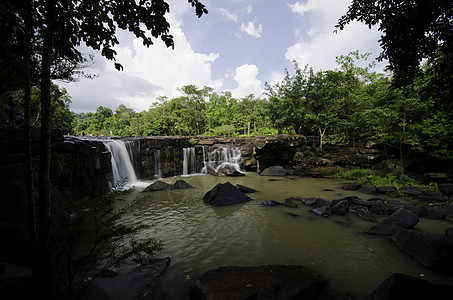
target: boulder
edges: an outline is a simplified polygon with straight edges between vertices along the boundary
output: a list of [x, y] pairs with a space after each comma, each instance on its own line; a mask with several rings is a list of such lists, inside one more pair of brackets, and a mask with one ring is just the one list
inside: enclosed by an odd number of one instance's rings
[[418, 217], [425, 216], [429, 215], [424, 205], [408, 205], [406, 206], [398, 206], [391, 208], [390, 207], [387, 211], [391, 214], [397, 211], [398, 209], [403, 208], [410, 211], [415, 215]]
[[173, 189], [187, 189], [194, 188], [194, 187], [185, 181], [180, 179], [168, 188]]
[[293, 198], [289, 198], [285, 199], [285, 205], [288, 207], [292, 208], [296, 208], [298, 207]]
[[321, 199], [319, 198], [301, 198], [301, 202], [306, 205], [309, 206], [315, 206], [318, 201], [318, 199]]
[[317, 198], [316, 206], [317, 208], [325, 206], [329, 208], [331, 206], [331, 202], [325, 199], [321, 198]]
[[330, 211], [331, 209], [331, 214], [340, 215], [345, 215], [347, 211], [348, 212], [350, 204], [349, 205], [349, 201], [345, 200], [342, 200], [340, 201], [334, 205], [331, 206]]
[[247, 202], [253, 200], [230, 183], [231, 182], [227, 182], [222, 184], [220, 183], [218, 184], [212, 189], [204, 195], [203, 200], [205, 203], [209, 203], [214, 206], [222, 206], [239, 203]]
[[163, 182], [159, 180], [158, 180], [153, 183], [147, 186], [142, 192], [151, 192], [160, 191], [164, 190], [169, 189], [170, 185], [167, 183]]
[[420, 194], [421, 200], [428, 202], [445, 202], [446, 200], [443, 196], [439, 191], [423, 191], [421, 195]]
[[208, 299], [317, 299], [320, 292], [324, 286], [328, 285], [328, 281], [315, 271], [302, 266], [282, 265], [267, 265], [269, 266], [249, 267], [227, 266], [211, 270], [197, 278], [196, 282], [191, 286], [189, 300]]
[[246, 193], [252, 193], [256, 192], [256, 190], [252, 188], [244, 186], [240, 184], [236, 184], [236, 186], [241, 192]]
[[330, 210], [328, 206], [321, 206], [323, 207], [318, 207], [310, 210], [312, 211], [312, 212], [320, 216], [327, 217], [329, 214], [330, 216]]
[[347, 183], [349, 184], [345, 184], [343, 187], [344, 190], [357, 190], [361, 188], [363, 186], [359, 183]]
[[273, 166], [265, 169], [260, 173], [260, 175], [265, 176], [284, 176], [289, 172], [281, 166]]
[[398, 196], [398, 189], [394, 186], [380, 186], [376, 188], [376, 193], [380, 194], [384, 194], [392, 196]]
[[441, 219], [445, 217], [445, 208], [435, 205], [437, 206], [428, 206], [426, 207], [427, 211], [427, 214], [428, 218], [435, 219]]
[[386, 211], [384, 203], [381, 199], [371, 199], [367, 201], [372, 205], [370, 205], [369, 210], [371, 213], [380, 215], [384, 215]]
[[445, 296], [453, 294], [453, 286], [449, 285], [443, 285], [433, 284], [430, 282], [421, 278], [406, 275], [398, 273], [394, 273], [388, 278], [383, 281], [370, 296], [369, 298], [374, 300], [403, 299], [419, 300], [430, 299], [446, 299]]
[[453, 275], [453, 241], [441, 236], [412, 229], [401, 229], [392, 238], [395, 242], [398, 248], [421, 263], [425, 267], [447, 275]]
[[377, 222], [376, 218], [372, 215], [366, 207], [358, 207], [354, 209], [353, 212], [362, 219], [373, 222], [377, 223]]
[[362, 193], [369, 194], [376, 194], [377, 187], [375, 185], [371, 185], [369, 186], [368, 186], [363, 189], [362, 188]]
[[373, 204], [368, 201], [369, 200], [364, 200], [357, 197], [351, 197], [350, 199], [350, 203], [353, 205], [355, 205], [369, 207]]
[[453, 194], [453, 183], [442, 183], [438, 185], [439, 191], [445, 195], [449, 196], [449, 195]]
[[444, 211], [444, 214], [445, 220], [449, 221], [453, 221], [453, 204], [449, 204]]
[[281, 205], [283, 204], [279, 202], [274, 200], [266, 200], [268, 201], [264, 201], [261, 203], [262, 205], [271, 207], [274, 206]]
[[448, 239], [453, 240], [453, 227], [449, 227], [451, 228], [447, 228], [445, 231], [445, 234]]
[[366, 232], [371, 234], [382, 235], [391, 235], [395, 234], [399, 230], [404, 229], [411, 228], [417, 224], [419, 220], [413, 213], [403, 208], [401, 208], [389, 217], [383, 220], [377, 224], [369, 228]]
[[409, 196], [416, 196], [416, 197], [421, 195], [421, 192], [419, 188], [417, 187], [404, 186], [400, 188], [400, 190], [404, 195]]

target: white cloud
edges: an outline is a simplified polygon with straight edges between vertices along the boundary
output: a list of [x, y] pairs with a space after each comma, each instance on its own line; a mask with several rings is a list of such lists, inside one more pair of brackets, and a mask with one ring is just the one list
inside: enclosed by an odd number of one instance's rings
[[[296, 43], [287, 48], [285, 58], [289, 61], [295, 60], [301, 68], [308, 64], [316, 71], [321, 70], [335, 69], [337, 65], [335, 61], [336, 56], [346, 55], [350, 52], [358, 49], [361, 53], [368, 52], [372, 53], [370, 60], [376, 58], [382, 50], [376, 42], [380, 38], [380, 33], [375, 29], [369, 29], [361, 23], [353, 22], [346, 27], [344, 31], [340, 31], [336, 34], [333, 32], [338, 20], [348, 9], [349, 0], [309, 0], [304, 3], [298, 2], [287, 6], [296, 14], [306, 19], [314, 16], [317, 21], [305, 29], [305, 35], [300, 37]], [[382, 71], [384, 63], [380, 63], [375, 70]]]
[[233, 97], [240, 98], [253, 94], [258, 97], [263, 93], [261, 86], [261, 81], [257, 79], [257, 77], [259, 70], [257, 66], [249, 64], [245, 64], [240, 66], [236, 68], [235, 73], [234, 79], [237, 83], [237, 88], [231, 90]]
[[240, 28], [242, 32], [244, 32], [251, 36], [258, 38], [261, 37], [262, 29], [262, 24], [260, 24], [257, 26], [251, 21], [250, 21], [246, 24], [247, 23], [242, 23]]
[[226, 19], [236, 22], [238, 21], [238, 16], [234, 14], [230, 13], [230, 12], [223, 8], [222, 9], [221, 7], [220, 12]]
[[143, 45], [141, 39], [134, 39], [131, 45], [125, 44], [115, 48], [117, 52], [116, 60], [124, 66], [123, 72], [115, 70], [112, 62], [107, 62], [104, 70], [100, 71], [99, 78], [92, 80], [85, 80], [75, 84], [70, 84], [67, 88], [74, 101], [71, 107], [74, 111], [94, 111], [100, 105], [116, 108], [121, 103], [138, 111], [147, 110], [157, 97], [164, 95], [171, 97], [178, 95], [176, 89], [185, 85], [192, 84], [199, 86], [209, 86], [219, 90], [222, 86], [223, 80], [212, 80], [212, 64], [219, 58], [219, 53], [199, 53], [193, 50], [184, 33], [181, 29], [181, 23], [174, 19], [173, 15], [168, 15], [167, 19], [171, 25], [170, 34], [174, 36], [175, 49], [168, 48], [159, 40], [155, 40], [153, 45], [148, 48]]

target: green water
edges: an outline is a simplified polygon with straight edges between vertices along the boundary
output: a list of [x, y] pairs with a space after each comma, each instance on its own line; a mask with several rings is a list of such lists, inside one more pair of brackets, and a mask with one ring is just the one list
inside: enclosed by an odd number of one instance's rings
[[[414, 260], [398, 250], [389, 238], [364, 234], [365, 230], [374, 224], [363, 220], [351, 213], [344, 216], [319, 217], [310, 211], [310, 207], [305, 206], [298, 202], [299, 208], [289, 208], [284, 206], [270, 207], [261, 206], [261, 202], [267, 200], [276, 200], [280, 202], [291, 196], [304, 197], [321, 197], [330, 200], [352, 195], [367, 199], [373, 196], [354, 191], [346, 191], [342, 189], [344, 181], [331, 179], [276, 177], [263, 177], [248, 172], [246, 177], [217, 177], [204, 175], [181, 178], [197, 188], [186, 190], [171, 190], [149, 193], [140, 193], [141, 189], [151, 182], [141, 182], [134, 195], [139, 200], [137, 205], [122, 221], [133, 225], [142, 222], [155, 225], [145, 232], [139, 234], [150, 235], [162, 240], [165, 248], [159, 257], [170, 256], [172, 261], [170, 267], [160, 280], [168, 299], [187, 299], [189, 288], [195, 281], [197, 277], [210, 269], [228, 265], [247, 266], [256, 266], [268, 264], [290, 264], [301, 265], [313, 268], [328, 280], [330, 286], [343, 296], [346, 291], [358, 299], [366, 298], [385, 279], [396, 272], [414, 276], [420, 276], [434, 283], [453, 283], [453, 278], [442, 276], [426, 269]], [[255, 189], [259, 192], [249, 194], [254, 200], [247, 203], [221, 207], [212, 207], [201, 200], [205, 193], [217, 184], [227, 182], [238, 183]], [[447, 227], [451, 227], [451, 223], [422, 218], [416, 228], [441, 235]], [[167, 178], [161, 180], [173, 184], [178, 178]], [[273, 178], [279, 181], [268, 181]]]

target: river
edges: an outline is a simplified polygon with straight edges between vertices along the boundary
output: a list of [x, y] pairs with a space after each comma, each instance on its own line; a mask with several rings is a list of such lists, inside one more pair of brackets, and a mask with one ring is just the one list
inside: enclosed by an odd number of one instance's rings
[[[284, 264], [301, 265], [315, 269], [329, 281], [329, 286], [343, 296], [347, 291], [356, 299], [366, 298], [384, 279], [397, 272], [414, 276], [420, 276], [434, 283], [452, 283], [452, 278], [443, 276], [426, 269], [410, 257], [398, 250], [390, 238], [366, 234], [363, 232], [375, 223], [361, 219], [352, 213], [342, 216], [331, 215], [327, 219], [316, 215], [298, 201], [298, 209], [284, 206], [266, 207], [260, 204], [267, 199], [282, 202], [289, 197], [322, 197], [329, 200], [355, 195], [365, 199], [373, 197], [360, 192], [342, 190], [344, 180], [289, 177], [270, 177], [260, 176], [255, 173], [248, 173], [243, 177], [219, 177], [207, 175], [195, 175], [160, 179], [171, 184], [181, 178], [196, 188], [184, 190], [170, 190], [148, 193], [140, 191], [152, 181], [140, 181], [136, 183], [136, 190], [125, 201], [136, 199], [138, 204], [121, 219], [125, 224], [137, 224], [141, 222], [155, 225], [138, 235], [152, 236], [163, 241], [165, 249], [157, 256], [171, 258], [171, 265], [159, 280], [169, 299], [187, 299], [190, 285], [194, 283], [197, 277], [210, 269], [228, 265], [243, 266], [256, 266], [270, 264]], [[204, 194], [217, 184], [227, 182], [252, 187], [258, 191], [250, 195], [254, 201], [223, 207], [213, 207], [201, 201]], [[451, 227], [451, 222], [422, 218], [416, 228], [429, 232], [443, 235], [446, 228]], [[117, 299], [127, 299], [128, 295], [117, 294]], [[406, 204], [405, 199], [397, 199]]]

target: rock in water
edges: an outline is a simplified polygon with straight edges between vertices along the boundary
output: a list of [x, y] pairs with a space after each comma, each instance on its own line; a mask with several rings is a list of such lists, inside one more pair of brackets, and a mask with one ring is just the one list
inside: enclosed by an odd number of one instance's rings
[[215, 206], [222, 206], [239, 203], [251, 201], [252, 199], [230, 183], [231, 182], [227, 182], [223, 184], [218, 184], [212, 189], [204, 195], [203, 200], [205, 203], [209, 203]]
[[183, 180], [179, 179], [174, 184], [170, 186], [170, 189], [187, 189], [194, 188], [194, 187], [190, 185], [190, 184]]
[[370, 299], [410, 299], [414, 300], [419, 299], [447, 299], [449, 295], [453, 295], [453, 286], [449, 285], [443, 285], [433, 284], [430, 282], [421, 278], [395, 273], [382, 282], [369, 298]]
[[167, 183], [163, 182], [159, 180], [147, 186], [142, 192], [151, 192], [165, 190], [169, 188], [171, 186]]
[[398, 248], [421, 263], [425, 267], [447, 275], [453, 275], [453, 241], [440, 236], [411, 229], [404, 229], [397, 232], [393, 237], [394, 240]]
[[246, 193], [252, 193], [256, 192], [256, 190], [252, 188], [245, 186], [244, 186], [240, 184], [236, 184], [236, 186], [241, 192]]
[[391, 235], [395, 234], [398, 230], [411, 228], [417, 224], [419, 220], [413, 213], [403, 208], [401, 208], [390, 216], [390, 217], [383, 220], [379, 223], [373, 226], [367, 230], [367, 233], [375, 234], [380, 235]]
[[284, 265], [267, 265], [269, 266], [249, 267], [241, 267], [233, 266], [223, 267], [209, 271], [198, 278], [190, 290], [190, 300], [207, 299], [318, 299], [318, 295], [322, 288], [328, 284], [327, 280], [315, 271], [302, 266]]
[[289, 172], [281, 166], [271, 166], [273, 167], [269, 167], [263, 170], [259, 175], [264, 176], [284, 176]]

